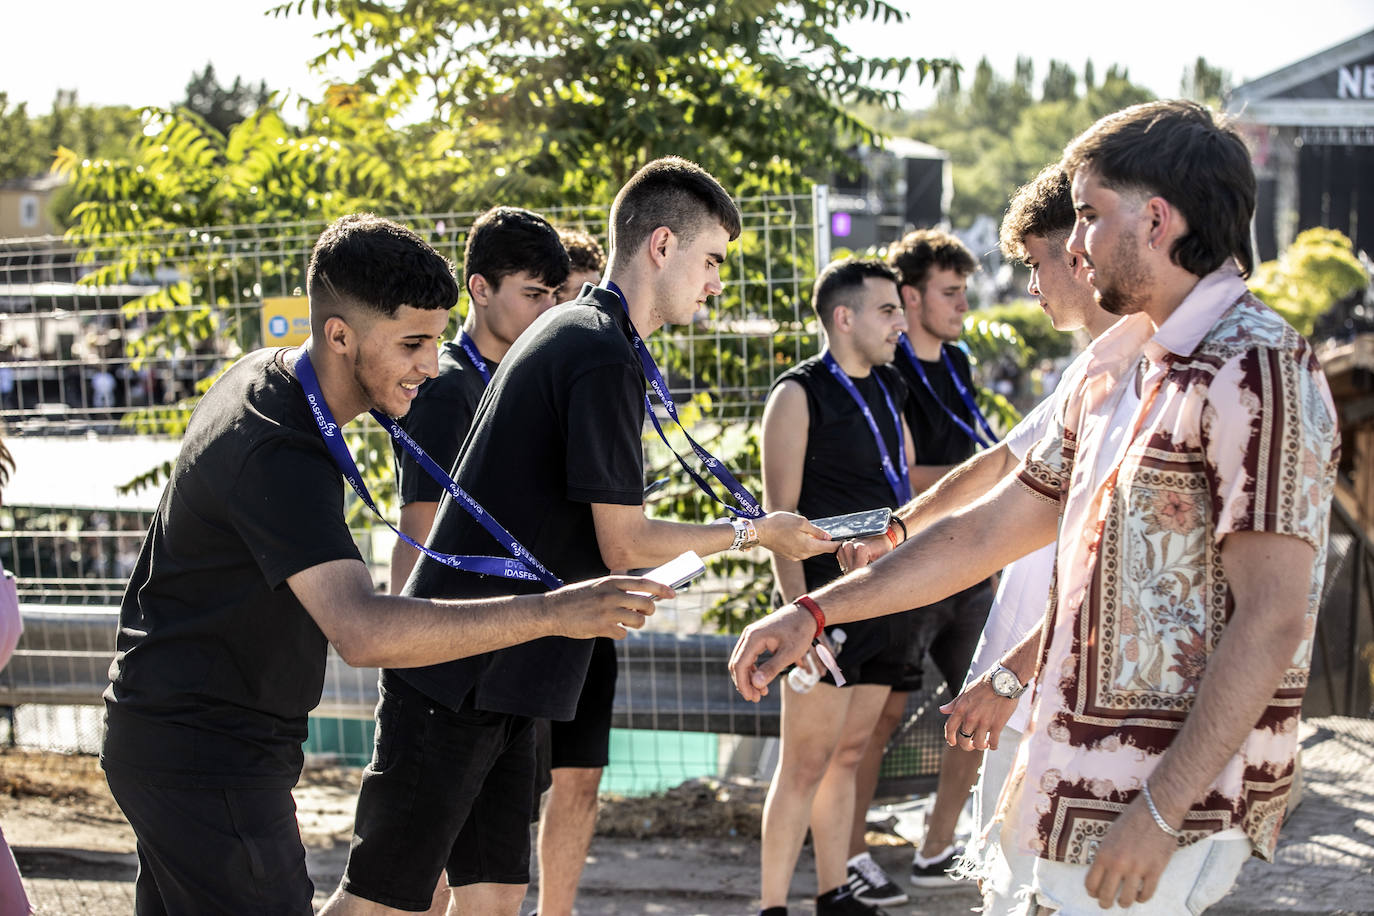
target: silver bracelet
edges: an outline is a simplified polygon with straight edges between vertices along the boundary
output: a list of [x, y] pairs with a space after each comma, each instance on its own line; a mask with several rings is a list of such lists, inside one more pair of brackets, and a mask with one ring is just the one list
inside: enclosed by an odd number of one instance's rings
[[1148, 781], [1145, 781], [1142, 793], [1149, 811], [1158, 827], [1167, 835], [1175, 839], [1182, 839], [1185, 835], [1183, 831], [1172, 827], [1162, 816], [1156, 807], [1149, 788]]

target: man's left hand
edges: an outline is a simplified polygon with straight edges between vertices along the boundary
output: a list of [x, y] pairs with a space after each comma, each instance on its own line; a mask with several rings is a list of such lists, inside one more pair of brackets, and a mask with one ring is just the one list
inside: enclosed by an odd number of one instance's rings
[[1085, 889], [1105, 909], [1117, 902], [1123, 907], [1147, 901], [1154, 895], [1161, 875], [1177, 848], [1177, 841], [1163, 832], [1155, 822], [1141, 794], [1125, 808], [1104, 837], [1085, 879]]
[[966, 750], [997, 750], [1001, 731], [1016, 709], [1019, 701], [998, 695], [992, 688], [988, 676], [978, 679], [953, 700], [938, 709], [947, 715], [944, 731], [946, 742], [951, 747], [960, 747]]

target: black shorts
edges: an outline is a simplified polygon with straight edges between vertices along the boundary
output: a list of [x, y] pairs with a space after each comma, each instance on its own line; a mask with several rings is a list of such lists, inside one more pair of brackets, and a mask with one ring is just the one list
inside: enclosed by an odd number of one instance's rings
[[[837, 625], [826, 628], [832, 642], [838, 642], [837, 632], [845, 634], [836, 659], [847, 685], [867, 684], [894, 687], [902, 682], [905, 673], [908, 648], [912, 632], [911, 611]], [[822, 681], [834, 685], [834, 679], [827, 671]]]
[[135, 916], [164, 916], [169, 913], [224, 914], [312, 914], [313, 883], [309, 877], [293, 799], [289, 788], [261, 789], [159, 787], [148, 785], [143, 774], [106, 764], [106, 777], [112, 793], [134, 831], [139, 865], [135, 886]]
[[529, 830], [535, 773], [532, 719], [474, 709], [469, 698], [458, 712], [432, 700], [390, 672], [383, 671], [373, 760], [364, 771], [357, 807], [354, 836], [342, 884], [348, 893], [398, 909], [421, 912], [429, 908], [438, 874], [446, 869], [451, 887], [479, 883], [526, 884], [529, 880]]
[[599, 636], [594, 641], [590, 662], [573, 719], [565, 722], [554, 721], [550, 723], [550, 768], [603, 768], [609, 763], [609, 749], [612, 714], [618, 671], [615, 640]]
[[987, 619], [994, 595], [991, 579], [986, 580], [941, 601], [912, 612], [914, 619], [908, 669], [915, 676], [907, 681], [915, 685], [903, 689], [914, 690], [923, 687], [920, 674], [924, 667], [924, 656], [928, 653], [933, 664], [941, 674], [951, 695], [955, 695], [962, 686]]

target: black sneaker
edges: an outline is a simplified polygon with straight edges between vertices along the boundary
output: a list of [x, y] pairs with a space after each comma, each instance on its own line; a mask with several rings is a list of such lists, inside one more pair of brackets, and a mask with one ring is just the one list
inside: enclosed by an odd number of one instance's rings
[[927, 888], [953, 887], [959, 883], [958, 879], [948, 873], [965, 850], [961, 847], [949, 846], [935, 857], [927, 860], [917, 852], [914, 857], [910, 882], [913, 886]]
[[898, 886], [872, 858], [868, 851], [850, 859], [847, 866], [848, 885], [855, 898], [865, 903], [877, 906], [898, 905], [908, 903], [909, 896]]
[[816, 898], [815, 916], [891, 916], [885, 910], [863, 902], [856, 898], [846, 885], [841, 885], [838, 889]]

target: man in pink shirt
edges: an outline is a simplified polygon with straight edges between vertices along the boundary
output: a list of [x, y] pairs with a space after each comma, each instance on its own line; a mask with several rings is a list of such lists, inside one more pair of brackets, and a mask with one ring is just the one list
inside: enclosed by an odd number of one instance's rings
[[[730, 661], [736, 687], [756, 700], [779, 669], [806, 650], [818, 621], [838, 623], [927, 603], [1058, 537], [1055, 597], [1043, 625], [1033, 717], [1002, 799], [1003, 837], [1034, 856], [1023, 913], [1079, 914], [1118, 903], [1133, 913], [1198, 912], [1223, 897], [1249, 855], [1271, 858], [1293, 775], [1297, 728], [1323, 576], [1327, 526], [1338, 451], [1335, 415], [1319, 364], [1306, 340], [1248, 292], [1242, 278], [1253, 265], [1248, 231], [1256, 196], [1253, 170], [1240, 135], [1197, 104], [1174, 101], [1134, 106], [1100, 120], [1065, 151], [1078, 220], [1067, 248], [1086, 260], [1100, 306], [1125, 317], [1093, 343], [1087, 368], [1044, 438], [1025, 457], [1017, 474], [976, 505], [913, 536], [912, 544], [749, 627]], [[987, 747], [1015, 706], [998, 699], [952, 705], [945, 736], [964, 747]]]

